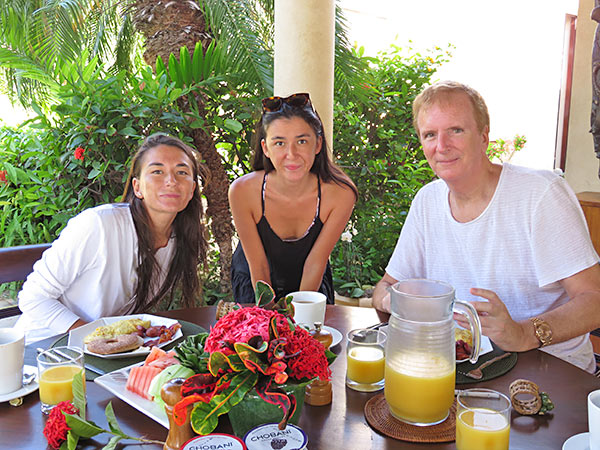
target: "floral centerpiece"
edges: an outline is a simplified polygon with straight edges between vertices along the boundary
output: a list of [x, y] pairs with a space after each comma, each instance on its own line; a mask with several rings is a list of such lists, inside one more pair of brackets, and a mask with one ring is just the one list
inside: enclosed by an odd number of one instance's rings
[[290, 297], [275, 302], [275, 294], [267, 283], [258, 282], [256, 289], [256, 306], [236, 309], [225, 315], [211, 328], [210, 332], [191, 337], [176, 348], [177, 356], [182, 364], [193, 369], [197, 373], [185, 381], [181, 388], [182, 400], [174, 406], [173, 415], [175, 422], [181, 425], [185, 422], [189, 405], [194, 405], [190, 416], [190, 422], [195, 432], [204, 435], [213, 431], [218, 423], [218, 416], [227, 413], [253, 391], [265, 402], [279, 407], [283, 415], [278, 426], [283, 429], [296, 410], [297, 405], [296, 396], [285, 387], [296, 384], [303, 387], [314, 379], [329, 380], [331, 373], [328, 365], [336, 356], [327, 350], [303, 328], [296, 325], [292, 320], [293, 308]]

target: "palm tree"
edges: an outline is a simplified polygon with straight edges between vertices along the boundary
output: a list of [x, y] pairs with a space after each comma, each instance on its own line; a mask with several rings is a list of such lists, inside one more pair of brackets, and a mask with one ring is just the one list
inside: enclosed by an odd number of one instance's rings
[[[180, 48], [186, 46], [191, 52], [199, 40], [205, 50], [212, 40], [216, 40], [223, 50], [227, 71], [243, 79], [246, 86], [259, 96], [271, 95], [273, 83], [273, 18], [274, 0], [200, 0], [200, 4], [190, 0], [178, 0], [166, 2], [153, 0], [0, 0], [0, 64], [3, 68], [4, 87], [25, 106], [45, 106], [51, 100], [62, 66], [88, 49], [90, 56], [113, 64], [113, 68], [135, 68], [139, 61], [136, 57], [140, 49], [134, 27], [140, 34], [144, 49], [143, 57], [147, 65], [154, 67], [158, 56], [166, 62], [172, 53], [178, 58]], [[228, 176], [210, 131], [203, 128], [190, 128], [190, 133], [210, 172], [210, 182], [205, 188], [212, 233], [220, 249], [221, 292], [230, 291], [230, 270], [233, 230], [227, 195], [229, 184]], [[338, 90], [352, 89], [360, 72], [350, 51], [346, 36], [346, 25], [338, 6], [336, 28], [336, 83]], [[203, 115], [208, 99], [196, 92], [194, 108]], [[178, 104], [184, 112], [191, 109], [183, 97]]]

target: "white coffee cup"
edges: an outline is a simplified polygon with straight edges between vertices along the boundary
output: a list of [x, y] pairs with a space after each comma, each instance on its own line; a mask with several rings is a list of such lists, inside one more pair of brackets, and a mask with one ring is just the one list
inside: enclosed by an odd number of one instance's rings
[[22, 387], [23, 370], [24, 360], [24, 349], [25, 339], [23, 331], [12, 328], [0, 328], [0, 360], [3, 364], [0, 364], [0, 395], [7, 394], [16, 391]]
[[600, 450], [600, 390], [596, 390], [589, 393], [588, 398], [588, 413], [589, 435], [590, 450]]
[[323, 293], [312, 291], [298, 291], [288, 294], [288, 296], [292, 296], [292, 303], [295, 310], [294, 317], [295, 323], [313, 328], [316, 322], [324, 323], [327, 297]]

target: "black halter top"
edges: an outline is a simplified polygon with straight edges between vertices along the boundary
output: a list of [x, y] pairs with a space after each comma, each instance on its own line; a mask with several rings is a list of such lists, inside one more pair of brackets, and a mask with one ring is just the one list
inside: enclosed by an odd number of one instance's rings
[[320, 212], [321, 190], [320, 180], [318, 176], [318, 192], [316, 212], [311, 224], [301, 238], [290, 240], [283, 240], [273, 231], [265, 216], [265, 193], [267, 174], [265, 173], [262, 186], [262, 215], [260, 220], [257, 224], [257, 229], [263, 245], [270, 268], [272, 285], [278, 297], [299, 290], [304, 264], [324, 225], [319, 216]]

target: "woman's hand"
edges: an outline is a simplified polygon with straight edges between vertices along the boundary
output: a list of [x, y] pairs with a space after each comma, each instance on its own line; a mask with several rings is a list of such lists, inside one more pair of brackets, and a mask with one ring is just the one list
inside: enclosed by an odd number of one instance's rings
[[[477, 311], [481, 322], [482, 330], [482, 334], [486, 335], [497, 345], [506, 351], [525, 351], [536, 347], [530, 345], [531, 333], [527, 333], [526, 326], [533, 329], [530, 323], [522, 323], [514, 321], [510, 315], [505, 305], [494, 291], [476, 288], [472, 288], [469, 292], [473, 295], [484, 298], [489, 301], [476, 301], [471, 303]], [[455, 320], [463, 327], [469, 329], [469, 323], [462, 314], [454, 314]]]

